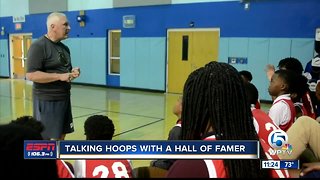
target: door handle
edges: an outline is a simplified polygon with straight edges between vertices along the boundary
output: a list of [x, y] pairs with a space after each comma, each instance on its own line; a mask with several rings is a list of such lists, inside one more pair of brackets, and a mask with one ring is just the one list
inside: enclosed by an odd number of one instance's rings
[[12, 56], [13, 59], [18, 60], [22, 60], [23, 58], [22, 57], [18, 57]]

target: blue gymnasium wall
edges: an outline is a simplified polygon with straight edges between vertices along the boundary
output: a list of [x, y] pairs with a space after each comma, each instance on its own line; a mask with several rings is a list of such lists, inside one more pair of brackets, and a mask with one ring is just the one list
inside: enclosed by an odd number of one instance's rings
[[[86, 27], [80, 27], [75, 19], [79, 12], [75, 11], [66, 12], [72, 28], [70, 38], [64, 42], [70, 46], [74, 65], [81, 67], [82, 75], [76, 82], [92, 84], [117, 86], [165, 91], [166, 75], [166, 33], [168, 28], [189, 28], [189, 22], [194, 20], [196, 28], [209, 28], [220, 27], [220, 37], [219, 61], [227, 62], [227, 57], [248, 57], [248, 64], [234, 65], [238, 70], [246, 69], [252, 72], [254, 77], [253, 82], [257, 87], [260, 93], [260, 99], [270, 100], [267, 90], [268, 84], [264, 70], [266, 64], [270, 63], [276, 65], [281, 58], [292, 56], [299, 58], [304, 65], [312, 58], [315, 33], [315, 29], [320, 26], [320, 18], [318, 14], [320, 7], [320, 0], [267, 0], [252, 2], [248, 11], [244, 10], [243, 4], [236, 2], [220, 2], [183, 4], [135, 7], [91, 10], [86, 11], [87, 18]], [[107, 76], [107, 40], [106, 36], [109, 29], [122, 29], [121, 47], [121, 76]], [[47, 14], [26, 15], [26, 20], [21, 31], [15, 31], [12, 22], [12, 17], [4, 17], [0, 19], [0, 26], [6, 26], [6, 33], [32, 32], [35, 39], [46, 33], [45, 21]], [[122, 15], [135, 15], [137, 22], [135, 29], [126, 29], [122, 28]], [[9, 63], [1, 61], [1, 75], [6, 74], [3, 67]], [[8, 34], [0, 36], [1, 44], [5, 44], [3, 40], [8, 38]], [[9, 49], [1, 47], [0, 54]]]

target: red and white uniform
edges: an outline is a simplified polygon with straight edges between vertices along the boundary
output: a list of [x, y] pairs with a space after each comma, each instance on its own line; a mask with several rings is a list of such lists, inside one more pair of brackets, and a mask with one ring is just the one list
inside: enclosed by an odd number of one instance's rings
[[294, 105], [290, 97], [290, 94], [286, 94], [279, 96], [274, 100], [273, 104], [270, 109], [268, 114], [275, 124], [280, 127], [283, 131], [287, 131], [292, 124], [294, 123], [296, 114]]
[[[209, 175], [209, 178], [227, 178], [227, 176], [223, 160], [214, 159], [216, 160], [204, 160], [206, 164]], [[216, 140], [215, 136], [213, 135], [210, 136], [205, 138], [204, 140]]]
[[[268, 142], [268, 138], [269, 134], [270, 133], [274, 130], [280, 129], [266, 113], [259, 109], [251, 108], [252, 112], [254, 121], [254, 125], [259, 138], [259, 140], [265, 153], [267, 158], [270, 159], [275, 160], [279, 160], [279, 157], [276, 155], [272, 155], [268, 152], [272, 149]], [[272, 169], [271, 172], [271, 176], [274, 178], [288, 178], [290, 177], [288, 171], [283, 169], [279, 170], [276, 170]]]
[[[169, 178], [227, 178], [227, 176], [223, 160], [216, 159], [212, 160], [201, 160], [203, 159], [188, 160], [180, 159], [175, 161], [173, 165], [169, 169], [166, 177]], [[212, 135], [208, 137], [203, 140], [216, 140], [215, 136], [213, 135]]]
[[316, 113], [314, 111], [313, 106], [309, 92], [305, 92], [307, 93], [302, 97], [302, 101], [303, 107], [305, 111], [306, 112], [303, 112], [307, 114], [304, 114], [314, 119], [316, 119]]
[[263, 111], [259, 109], [251, 108], [252, 114], [253, 114], [254, 122], [255, 129], [259, 137], [259, 139], [263, 139], [264, 141], [268, 142], [268, 137], [271, 131], [272, 132], [274, 130], [280, 129], [267, 114]]
[[258, 99], [255, 105], [256, 110], [257, 109], [261, 109], [260, 101]]
[[61, 178], [75, 178], [75, 177], [72, 171], [68, 165], [67, 165], [65, 161], [58, 159], [57, 158], [56, 162], [58, 173], [58, 177]]
[[132, 178], [132, 169], [131, 162], [128, 160], [116, 160], [105, 159], [101, 160], [75, 160], [74, 166], [75, 176], [78, 178]]
[[308, 112], [304, 105], [302, 104], [304, 103], [299, 102], [295, 102], [294, 105], [295, 107], [300, 109], [301, 113], [302, 113], [301, 116], [308, 116]]

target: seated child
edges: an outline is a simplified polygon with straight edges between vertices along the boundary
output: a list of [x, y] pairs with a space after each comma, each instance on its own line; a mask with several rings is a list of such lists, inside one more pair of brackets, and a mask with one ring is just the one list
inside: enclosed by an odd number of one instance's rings
[[[178, 119], [175, 126], [170, 130], [168, 140], [179, 140], [181, 135], [181, 122], [182, 102], [182, 97], [180, 96], [177, 101], [174, 107], [173, 108], [173, 112], [178, 118]], [[176, 161], [173, 159], [162, 159], [160, 160], [155, 160], [150, 162], [150, 166], [155, 167], [156, 167], [167, 170], [171, 167], [170, 166]]]
[[[75, 176], [77, 178], [132, 178], [132, 168], [130, 160], [114, 159], [88, 159], [86, 160], [75, 160], [74, 166]], [[87, 140], [112, 140], [113, 135], [115, 130], [114, 125], [111, 119], [106, 116], [102, 115], [93, 115], [88, 118], [85, 122], [84, 127], [85, 134]]]
[[291, 125], [292, 125], [295, 120], [296, 114], [295, 108], [290, 96], [290, 93], [292, 93], [292, 89], [294, 85], [296, 78], [296, 73], [293, 72], [289, 70], [277, 70], [273, 75], [270, 82], [269, 89], [268, 87], [269, 94], [275, 98], [271, 107], [268, 114], [275, 124], [280, 127], [283, 131], [287, 131]]

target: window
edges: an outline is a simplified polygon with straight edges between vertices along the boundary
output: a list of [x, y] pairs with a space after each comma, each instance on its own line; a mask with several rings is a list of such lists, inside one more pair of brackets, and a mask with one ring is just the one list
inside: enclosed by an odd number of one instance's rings
[[109, 33], [109, 50], [108, 55], [109, 53], [109, 59], [108, 63], [109, 71], [108, 71], [110, 75], [120, 75], [120, 46], [121, 30], [110, 30]]

